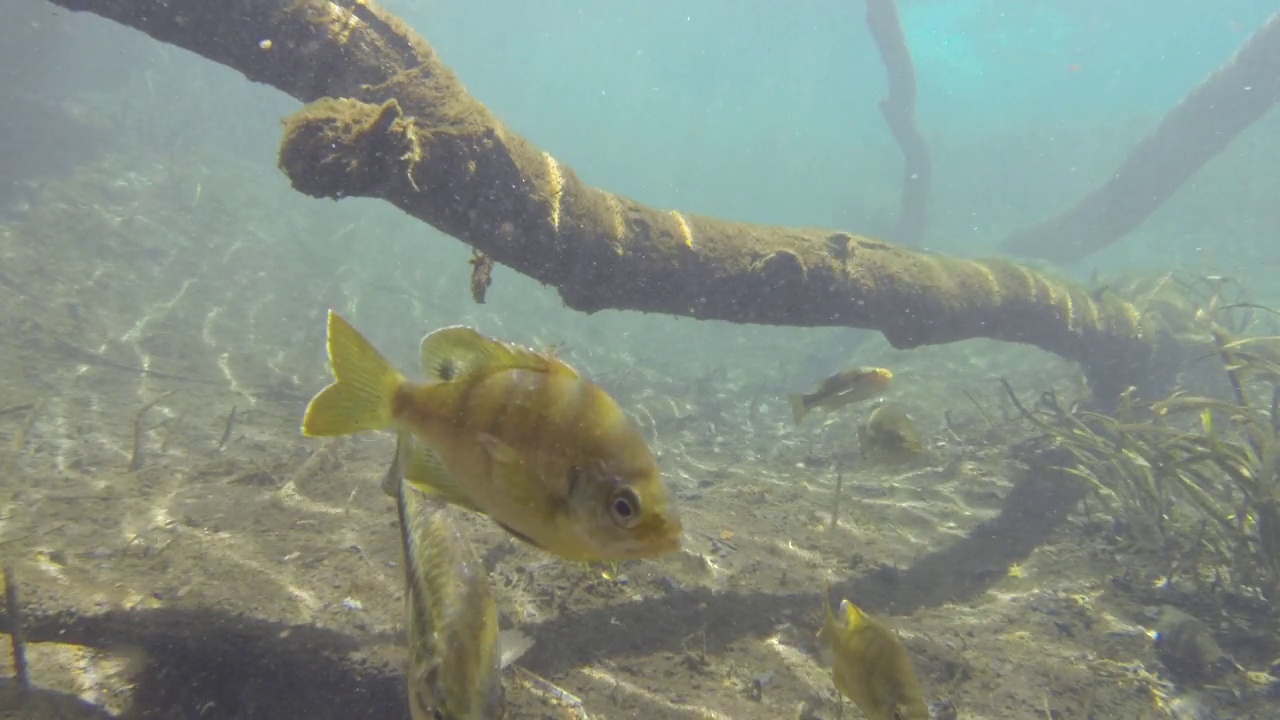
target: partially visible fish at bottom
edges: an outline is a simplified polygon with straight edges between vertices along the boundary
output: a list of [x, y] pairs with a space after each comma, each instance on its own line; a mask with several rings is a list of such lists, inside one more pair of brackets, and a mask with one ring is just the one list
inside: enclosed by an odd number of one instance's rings
[[399, 515], [406, 577], [406, 601], [409, 647], [408, 698], [413, 720], [494, 720], [505, 716], [505, 695], [502, 683], [502, 669], [526, 651], [532, 642], [516, 631], [499, 632], [496, 609], [485, 565], [469, 541], [449, 517], [454, 510], [444, 501], [426, 494], [404, 480], [400, 472], [405, 448], [400, 446], [382, 487], [395, 493]]
[[924, 701], [910, 654], [895, 631], [870, 616], [847, 600], [841, 601], [838, 614], [831, 609], [829, 584], [823, 591], [824, 623], [817, 638], [834, 652], [833, 679], [840, 694], [852, 700], [869, 720], [930, 720], [932, 716]]

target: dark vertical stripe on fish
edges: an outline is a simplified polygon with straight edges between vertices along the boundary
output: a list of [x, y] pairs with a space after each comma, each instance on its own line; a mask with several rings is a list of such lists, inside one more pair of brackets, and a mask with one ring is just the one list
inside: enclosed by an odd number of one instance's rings
[[592, 438], [598, 438], [606, 428], [601, 427], [601, 423], [597, 422], [599, 413], [597, 411], [599, 404], [597, 394], [600, 390], [585, 380], [577, 380], [574, 384], [575, 393], [570, 408], [570, 416], [574, 423], [583, 433], [583, 437]]
[[467, 431], [486, 432], [487, 428], [483, 423], [485, 419], [477, 407], [483, 399], [483, 393], [476, 393], [488, 378], [475, 378], [468, 376], [463, 377], [459, 391], [452, 421], [455, 437]]
[[603, 390], [598, 390], [595, 396], [597, 424], [606, 427], [610, 433], [619, 434], [623, 433], [631, 419], [619, 406], [608, 399]]
[[549, 426], [549, 418], [553, 417], [555, 402], [554, 380], [550, 374], [544, 372], [528, 373], [527, 379], [522, 382], [520, 408], [518, 413], [520, 426], [515, 431], [535, 448], [541, 448], [546, 439]]
[[512, 379], [511, 404], [512, 413], [508, 413], [506, 427], [502, 428], [513, 438], [520, 438], [520, 442], [536, 452], [540, 451], [547, 439], [549, 424], [545, 416], [550, 408], [549, 375], [545, 373], [537, 373], [522, 369], [519, 375]]
[[418, 403], [415, 402], [415, 393], [408, 387], [403, 385], [395, 391], [392, 400], [392, 417], [397, 420], [411, 419], [420, 421], [422, 413], [417, 410]]
[[544, 454], [558, 452], [553, 449], [562, 447], [564, 442], [563, 427], [565, 395], [563, 388], [567, 381], [563, 375], [548, 375], [543, 381], [539, 390], [539, 401], [535, 423], [538, 427], [535, 440], [540, 453]]

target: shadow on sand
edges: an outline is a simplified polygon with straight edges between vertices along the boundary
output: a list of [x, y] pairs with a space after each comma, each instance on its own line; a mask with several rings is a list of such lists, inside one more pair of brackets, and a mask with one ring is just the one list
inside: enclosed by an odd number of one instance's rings
[[[208, 720], [306, 717], [313, 720], [408, 717], [402, 673], [383, 663], [361, 659], [362, 639], [310, 626], [292, 626], [217, 610], [154, 609], [110, 612], [93, 616], [62, 614], [27, 618], [24, 624], [29, 642], [53, 641], [99, 648], [130, 646], [144, 649], [150, 662], [136, 680], [133, 708], [122, 717]], [[768, 636], [791, 613], [809, 614], [822, 606], [819, 592], [780, 595], [731, 591], [717, 592], [699, 588], [673, 591], [660, 597], [557, 617], [523, 629], [534, 637], [535, 645], [520, 663], [531, 671], [549, 677], [604, 658], [683, 651], [691, 636], [705, 637], [707, 652], [714, 653], [743, 638]], [[1085, 491], [1071, 475], [1042, 468], [1023, 474], [998, 516], [978, 526], [964, 539], [901, 570], [880, 568], [835, 586], [835, 591], [874, 612], [902, 615], [920, 608], [976, 597], [1004, 575], [1006, 567], [1025, 558], [1062, 525]]]

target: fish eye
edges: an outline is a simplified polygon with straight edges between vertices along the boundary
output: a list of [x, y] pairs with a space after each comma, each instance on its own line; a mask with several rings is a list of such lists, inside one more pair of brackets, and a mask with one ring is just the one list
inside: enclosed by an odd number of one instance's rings
[[611, 494], [609, 501], [609, 510], [612, 518], [619, 526], [629, 530], [639, 522], [641, 509], [640, 499], [632, 489], [623, 487], [618, 489]]

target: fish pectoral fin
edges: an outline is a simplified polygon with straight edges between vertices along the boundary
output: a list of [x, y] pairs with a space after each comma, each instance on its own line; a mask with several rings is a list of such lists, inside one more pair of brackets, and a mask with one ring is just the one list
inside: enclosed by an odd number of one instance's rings
[[[545, 501], [530, 483], [529, 472], [522, 457], [515, 448], [491, 434], [481, 433], [477, 438], [478, 443], [489, 454], [495, 486], [503, 488], [507, 501], [517, 506], [525, 507], [527, 513], [539, 513]], [[512, 536], [540, 550], [551, 552], [546, 546], [491, 515], [492, 519]], [[550, 522], [546, 517], [541, 519]]]
[[474, 503], [448, 471], [437, 453], [421, 444], [411, 440], [401, 443], [399, 454], [404, 480], [417, 489], [429, 495], [438, 497], [451, 504], [476, 512], [483, 512]]
[[451, 326], [434, 331], [426, 335], [421, 341], [420, 352], [423, 370], [433, 380], [444, 382], [481, 369], [524, 369], [554, 373], [565, 373], [577, 376], [576, 372], [560, 361], [534, 351], [488, 338], [471, 328], [463, 326]]
[[500, 667], [505, 668], [520, 658], [533, 644], [533, 639], [517, 630], [509, 629], [498, 633], [498, 644], [500, 651]]
[[388, 428], [393, 420], [393, 398], [406, 379], [371, 344], [342, 317], [330, 310], [328, 317], [328, 352], [335, 381], [319, 392], [308, 404], [302, 423], [302, 433], [312, 438], [350, 434], [365, 430], [375, 430]]
[[517, 450], [509, 444], [494, 435], [487, 433], [481, 433], [478, 437], [478, 441], [488, 454], [492, 462], [499, 467], [499, 470], [504, 472], [508, 470], [517, 468], [523, 465], [523, 460]]
[[514, 538], [536, 549], [546, 551], [546, 548], [528, 536], [495, 519], [494, 522], [505, 531]]

